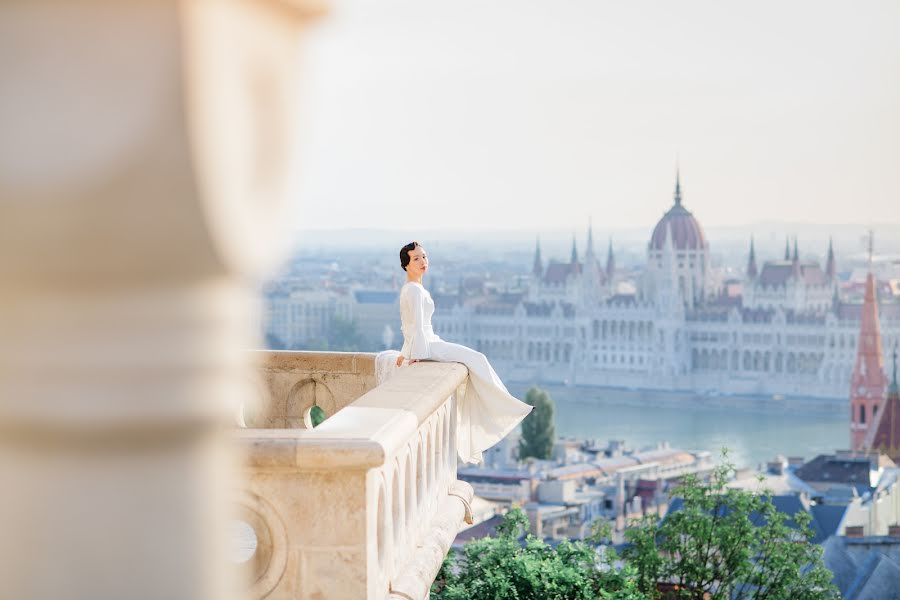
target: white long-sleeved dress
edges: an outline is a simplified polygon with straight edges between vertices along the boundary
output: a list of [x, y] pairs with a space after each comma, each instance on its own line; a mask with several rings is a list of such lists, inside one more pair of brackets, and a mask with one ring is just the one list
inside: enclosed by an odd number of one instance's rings
[[466, 462], [481, 463], [483, 451], [500, 441], [528, 415], [533, 407], [512, 397], [483, 354], [465, 346], [444, 341], [434, 333], [431, 322], [434, 311], [434, 303], [429, 293], [420, 283], [408, 282], [403, 287], [400, 294], [401, 326], [404, 342], [401, 353], [406, 360], [415, 359], [462, 363], [469, 369], [469, 377], [464, 396], [458, 400], [457, 448], [460, 459]]

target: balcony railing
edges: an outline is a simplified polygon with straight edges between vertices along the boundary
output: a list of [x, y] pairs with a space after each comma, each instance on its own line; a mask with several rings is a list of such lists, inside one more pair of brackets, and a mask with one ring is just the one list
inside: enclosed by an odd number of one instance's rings
[[[452, 363], [423, 363], [402, 368], [384, 384], [375, 387], [374, 354], [267, 352], [258, 354], [263, 377], [259, 405], [244, 409], [248, 427], [234, 432], [245, 455], [243, 488], [237, 496], [241, 520], [254, 530], [255, 551], [242, 565], [253, 598], [424, 599], [469, 509], [473, 489], [456, 478], [456, 396], [467, 375], [465, 367]], [[310, 430], [309, 411], [314, 404], [325, 411], [327, 420]]]

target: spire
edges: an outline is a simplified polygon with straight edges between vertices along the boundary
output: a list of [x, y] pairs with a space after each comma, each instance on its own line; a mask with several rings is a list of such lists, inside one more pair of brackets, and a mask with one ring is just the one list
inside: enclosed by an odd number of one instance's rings
[[572, 245], [571, 258], [570, 262], [574, 265], [578, 263], [578, 256], [576, 242], [576, 237], [573, 233], [572, 241]]
[[[873, 432], [873, 407], [878, 405], [883, 398], [887, 387], [887, 380], [883, 368], [882, 339], [880, 335], [875, 277], [870, 267], [866, 280], [864, 301], [861, 312], [856, 361], [851, 378], [851, 442], [853, 450], [859, 450], [869, 445], [867, 434]], [[870, 251], [872, 244], [870, 235]]]
[[536, 278], [540, 278], [543, 274], [543, 266], [540, 247], [539, 236], [536, 240], [535, 254], [532, 273]]
[[751, 235], [750, 247], [750, 251], [746, 273], [748, 278], [754, 278], [758, 275], [758, 271], [756, 261], [754, 244], [754, 240]]
[[676, 183], [674, 196], [675, 206], [681, 206], [682, 200], [680, 181], [680, 168], [676, 166]]
[[786, 236], [785, 248], [784, 259], [785, 261], [789, 261], [791, 259], [789, 237]]
[[587, 237], [586, 261], [595, 258], [594, 249], [592, 229], [592, 223], [589, 217], [589, 223]]
[[873, 264], [874, 252], [874, 234], [872, 230], [869, 230], [867, 237], [868, 266], [870, 274], [871, 273]]
[[794, 243], [793, 254], [791, 259], [792, 265], [792, 273], [794, 277], [801, 278], [802, 273], [799, 261], [798, 242], [796, 235], [794, 239]]
[[826, 263], [826, 274], [830, 279], [834, 279], [836, 275], [836, 266], [833, 248], [833, 244], [831, 236], [829, 237], [829, 242], [827, 258]]
[[608, 279], [612, 280], [614, 274], [615, 268], [615, 261], [611, 237], [610, 236], [608, 248], [608, 252], [606, 264], [606, 274]]

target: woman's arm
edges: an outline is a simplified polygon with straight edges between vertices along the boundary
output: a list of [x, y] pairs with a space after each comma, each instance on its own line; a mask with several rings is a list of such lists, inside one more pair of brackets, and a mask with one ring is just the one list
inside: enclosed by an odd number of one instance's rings
[[414, 321], [413, 334], [411, 341], [409, 355], [410, 363], [420, 360], [430, 358], [430, 351], [428, 338], [425, 332], [425, 292], [421, 287], [410, 284], [407, 297], [408, 306]]

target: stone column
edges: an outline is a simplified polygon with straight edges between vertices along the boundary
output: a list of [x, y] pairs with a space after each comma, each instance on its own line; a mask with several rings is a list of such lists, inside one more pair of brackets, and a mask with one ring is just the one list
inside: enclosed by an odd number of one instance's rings
[[222, 599], [236, 596], [223, 559], [230, 488], [230, 463], [221, 433], [247, 382], [244, 350], [254, 342], [248, 327], [254, 307], [248, 285], [280, 254], [278, 230], [294, 161], [296, 88], [302, 26], [322, 10], [310, 0], [155, 0], [11, 0], [0, 4], [0, 533], [0, 598], [113, 598]]

